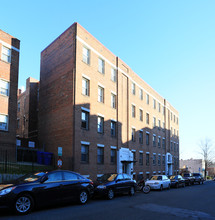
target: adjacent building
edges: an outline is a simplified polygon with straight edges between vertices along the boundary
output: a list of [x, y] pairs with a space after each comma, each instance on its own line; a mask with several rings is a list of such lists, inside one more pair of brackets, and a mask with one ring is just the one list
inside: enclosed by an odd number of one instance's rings
[[181, 159], [180, 162], [180, 169], [183, 173], [183, 171], [186, 172], [186, 171], [192, 173], [202, 173], [203, 177], [204, 176], [205, 166], [204, 161], [201, 159], [194, 159], [192, 158], [190, 159], [185, 160]]
[[94, 37], [76, 22], [46, 48], [41, 52], [40, 94], [39, 113], [39, 137], [40, 147], [46, 151], [54, 153], [56, 159], [60, 156], [63, 162], [63, 168], [73, 170], [94, 179], [95, 177], [104, 173], [117, 172], [125, 172], [132, 175], [136, 178], [143, 177], [147, 178], [154, 174], [175, 174], [179, 172], [179, 114], [177, 110], [142, 79], [125, 63], [111, 52]]
[[34, 155], [34, 160], [36, 160], [35, 152], [38, 147], [38, 115], [39, 93], [39, 81], [31, 77], [29, 77], [26, 81], [26, 89], [23, 93], [19, 88], [18, 92], [17, 113], [17, 136], [16, 134], [17, 140], [17, 160], [20, 161], [32, 161], [32, 155]]
[[16, 143], [16, 126], [17, 120], [16, 122], [17, 116], [16, 118], [17, 110], [17, 93], [18, 81], [19, 59], [19, 55], [20, 41], [17, 39], [1, 30], [0, 31], [0, 150], [7, 151], [15, 161]]

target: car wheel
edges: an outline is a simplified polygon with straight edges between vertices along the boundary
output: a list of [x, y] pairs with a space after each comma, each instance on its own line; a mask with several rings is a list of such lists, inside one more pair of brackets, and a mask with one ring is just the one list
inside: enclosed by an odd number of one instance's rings
[[107, 198], [110, 200], [112, 200], [114, 197], [114, 191], [111, 189], [108, 190]]
[[160, 191], [164, 190], [163, 189], [163, 185], [160, 186]]
[[178, 182], [177, 184], [176, 182], [176, 188], [180, 187], [179, 186]]
[[135, 191], [134, 187], [131, 187], [129, 191], [129, 195], [132, 196], [134, 196], [135, 192]]
[[202, 181], [202, 185], [204, 182], [205, 181]]
[[147, 194], [149, 193], [151, 189], [150, 186], [146, 185], [143, 187], [143, 191], [146, 195]]
[[201, 181], [199, 181], [199, 186], [201, 183]]
[[79, 195], [79, 203], [82, 204], [86, 204], [86, 203], [88, 200], [88, 195], [86, 191], [81, 191], [81, 193]]
[[33, 198], [30, 195], [26, 194], [22, 194], [24, 195], [20, 195], [16, 198], [14, 207], [16, 212], [16, 213], [21, 214], [27, 214], [32, 210], [34, 206], [34, 202]]

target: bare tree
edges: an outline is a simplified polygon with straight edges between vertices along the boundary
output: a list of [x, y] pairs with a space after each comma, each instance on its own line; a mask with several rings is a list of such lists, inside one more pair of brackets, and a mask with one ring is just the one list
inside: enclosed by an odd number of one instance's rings
[[211, 140], [207, 138], [204, 139], [206, 140], [201, 140], [199, 145], [200, 147], [200, 153], [203, 157], [203, 158], [205, 165], [205, 179], [207, 174], [208, 168], [213, 162], [214, 156], [214, 149], [213, 144]]

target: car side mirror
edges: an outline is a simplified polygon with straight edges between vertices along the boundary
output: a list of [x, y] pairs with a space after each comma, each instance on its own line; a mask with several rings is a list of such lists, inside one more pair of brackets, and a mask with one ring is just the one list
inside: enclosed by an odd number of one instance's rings
[[43, 183], [48, 180], [48, 176], [45, 176], [41, 178], [40, 183]]

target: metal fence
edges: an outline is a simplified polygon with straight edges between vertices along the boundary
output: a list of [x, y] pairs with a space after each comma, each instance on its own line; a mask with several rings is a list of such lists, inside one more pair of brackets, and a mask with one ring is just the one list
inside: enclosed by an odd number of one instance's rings
[[54, 169], [54, 163], [55, 165], [54, 157], [52, 160], [50, 165], [46, 165], [40, 164], [37, 163], [37, 151], [25, 152], [24, 153], [19, 151], [1, 149], [0, 147], [0, 174], [24, 174], [33, 172], [38, 171], [50, 170]]

